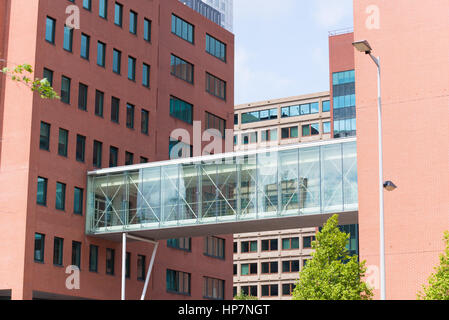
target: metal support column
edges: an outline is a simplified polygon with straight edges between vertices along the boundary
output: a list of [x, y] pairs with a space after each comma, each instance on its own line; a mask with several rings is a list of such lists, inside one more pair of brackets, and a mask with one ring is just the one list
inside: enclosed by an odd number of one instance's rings
[[122, 265], [121, 284], [121, 300], [126, 300], [126, 245], [127, 235], [128, 234], [124, 233], [122, 235]]
[[153, 250], [153, 251], [150, 263], [147, 274], [146, 278], [145, 283], [141, 297], [141, 300], [144, 300], [147, 291], [150, 278], [154, 262], [159, 243], [157, 241]]

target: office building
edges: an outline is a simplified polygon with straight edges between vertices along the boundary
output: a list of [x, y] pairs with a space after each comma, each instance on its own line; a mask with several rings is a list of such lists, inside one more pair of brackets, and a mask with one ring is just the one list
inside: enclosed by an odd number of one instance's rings
[[235, 0], [201, 0], [204, 2], [219, 12], [220, 12], [221, 16], [221, 26], [228, 30], [228, 31], [233, 32], [233, 24], [234, 26], [233, 19], [233, 1]]
[[[262, 300], [274, 299], [289, 300], [300, 270], [303, 265], [311, 256], [311, 246], [317, 227], [285, 230], [238, 234], [234, 234], [234, 296], [241, 293], [257, 297]], [[240, 105], [235, 107], [234, 126], [234, 142], [236, 151], [308, 142], [331, 139], [331, 106], [329, 92], [319, 93]], [[296, 197], [290, 201], [297, 201]]]
[[[121, 277], [121, 243], [85, 235], [85, 220], [87, 172], [97, 169], [169, 159], [169, 150], [178, 142], [170, 139], [171, 132], [179, 127], [193, 133], [192, 121], [201, 121], [203, 130], [220, 124], [232, 129], [234, 62], [234, 36], [227, 31], [176, 0], [130, 0], [121, 2], [102, 0], [52, 1], [7, 0], [0, 3], [0, 58], [5, 59], [10, 67], [24, 62], [34, 66], [36, 77], [48, 79], [60, 96], [61, 100], [44, 100], [24, 86], [0, 76], [0, 229], [2, 236], [0, 247], [0, 296], [14, 299], [120, 299]], [[179, 239], [160, 242], [146, 299], [232, 299], [232, 235]], [[126, 255], [126, 299], [140, 299], [153, 245], [131, 240]], [[78, 6], [80, 14], [80, 29], [71, 29], [66, 26], [68, 16], [65, 9], [70, 5]], [[80, 289], [66, 285], [66, 268], [71, 265], [79, 267]], [[110, 206], [109, 196], [105, 194], [104, 211]], [[212, 117], [221, 121], [204, 121]], [[124, 209], [132, 205], [123, 201]]]

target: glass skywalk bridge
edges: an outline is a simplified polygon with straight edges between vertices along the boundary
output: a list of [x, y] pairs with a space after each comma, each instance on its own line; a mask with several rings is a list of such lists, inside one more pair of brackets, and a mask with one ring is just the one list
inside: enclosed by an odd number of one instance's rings
[[105, 169], [88, 173], [86, 234], [119, 241], [122, 233], [158, 240], [172, 238], [261, 231], [319, 226], [332, 214], [339, 213], [341, 225], [357, 223], [358, 200], [356, 139], [352, 138], [241, 152]]

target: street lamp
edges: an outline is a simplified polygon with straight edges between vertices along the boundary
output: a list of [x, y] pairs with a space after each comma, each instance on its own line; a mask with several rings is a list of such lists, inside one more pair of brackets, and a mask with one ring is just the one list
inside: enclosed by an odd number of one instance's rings
[[386, 187], [383, 179], [383, 174], [382, 129], [382, 117], [381, 94], [381, 76], [380, 57], [375, 57], [372, 53], [372, 48], [367, 40], [353, 42], [353, 45], [357, 50], [370, 56], [376, 65], [378, 72], [378, 131], [379, 165], [379, 198], [380, 232], [380, 278], [381, 300], [386, 300], [386, 290], [385, 267], [385, 249], [384, 226], [384, 188], [389, 189], [394, 185], [393, 183], [389, 184]]

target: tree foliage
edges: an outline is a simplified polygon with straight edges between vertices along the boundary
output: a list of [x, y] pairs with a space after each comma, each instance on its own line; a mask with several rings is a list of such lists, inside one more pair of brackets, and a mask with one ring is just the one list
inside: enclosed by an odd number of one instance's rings
[[445, 232], [444, 237], [446, 248], [444, 253], [440, 255], [440, 265], [434, 268], [435, 272], [429, 277], [428, 281], [428, 285], [423, 285], [423, 291], [418, 293], [418, 299], [423, 300], [449, 300], [449, 232]]
[[334, 215], [326, 222], [321, 231], [317, 233], [316, 240], [311, 243], [314, 250], [312, 254], [312, 259], [308, 260], [306, 265], [301, 271], [293, 293], [293, 300], [371, 300], [373, 295], [372, 290], [363, 280], [366, 271], [365, 262], [359, 263], [357, 255], [350, 257], [348, 249], [346, 247], [349, 239], [349, 235], [341, 231], [338, 226], [338, 215]]
[[243, 293], [239, 293], [241, 294], [235, 296], [234, 299], [235, 300], [258, 300], [258, 298], [256, 297], [247, 295]]
[[17, 65], [14, 69], [11, 69], [6, 67], [0, 70], [0, 72], [11, 78], [11, 80], [22, 83], [30, 88], [34, 92], [38, 92], [41, 98], [46, 99], [58, 99], [60, 98], [56, 92], [55, 92], [47, 78], [42, 79], [36, 78], [34, 80], [30, 77], [33, 72], [31, 65], [27, 64]]

